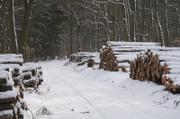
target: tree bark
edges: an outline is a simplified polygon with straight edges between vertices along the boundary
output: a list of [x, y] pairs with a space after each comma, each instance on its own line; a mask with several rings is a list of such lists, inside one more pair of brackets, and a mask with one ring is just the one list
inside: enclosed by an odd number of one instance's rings
[[164, 46], [165, 45], [164, 40], [164, 35], [161, 23], [159, 19], [158, 8], [157, 10], [158, 6], [158, 1], [156, 0], [155, 5], [155, 17], [157, 26], [159, 33], [160, 38], [161, 46]]
[[167, 4], [168, 6], [168, 1], [166, 0], [164, 0], [164, 28], [165, 32], [164, 30], [165, 35], [164, 33], [165, 37], [165, 45], [168, 46], [169, 46], [169, 42], [170, 40], [169, 35], [170, 37], [169, 32], [168, 18], [168, 11], [167, 6], [168, 8]]
[[11, 15], [10, 21], [11, 29], [10, 27], [11, 33], [11, 42], [10, 46], [12, 54], [13, 53], [18, 53], [18, 45], [17, 36], [15, 22], [14, 7], [14, 0], [10, 0], [11, 7], [10, 8], [10, 17]]
[[113, 8], [114, 6], [113, 11], [114, 12], [113, 19], [113, 40], [116, 41], [117, 41], [116, 36], [116, 4], [114, 4]]
[[25, 8], [23, 21], [21, 34], [19, 43], [20, 47], [20, 52], [23, 53], [23, 50], [26, 46], [27, 48], [28, 42], [27, 44], [28, 39], [29, 29], [30, 19], [32, 11], [32, 7], [33, 3], [34, 0], [24, 0], [24, 4]]

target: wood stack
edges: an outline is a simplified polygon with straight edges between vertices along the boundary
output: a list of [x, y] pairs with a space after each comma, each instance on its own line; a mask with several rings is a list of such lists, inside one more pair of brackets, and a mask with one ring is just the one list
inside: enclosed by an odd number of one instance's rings
[[23, 60], [24, 62], [22, 54], [0, 54], [0, 64], [17, 64], [21, 66], [23, 65]]
[[[118, 68], [122, 70], [124, 72], [130, 72], [130, 76], [132, 79], [139, 80], [146, 80], [156, 82], [156, 83], [165, 85], [166, 89], [167, 89], [174, 93], [180, 93], [180, 48], [174, 47], [161, 47], [159, 43], [147, 42], [120, 42], [108, 41], [106, 45], [102, 49], [100, 53], [100, 68], [103, 69], [111, 71], [115, 70], [113, 68], [118, 69]], [[112, 66], [114, 62], [114, 66], [112, 67]]]
[[77, 52], [76, 54], [72, 54], [69, 59], [70, 62], [87, 62], [89, 59], [94, 57], [93, 54], [86, 52]]
[[[172, 78], [171, 77], [163, 76], [163, 78], [162, 79], [164, 84], [166, 88], [167, 89], [173, 93], [176, 94], [176, 93], [180, 93], [180, 82], [178, 82], [178, 85], [176, 81], [172, 80]], [[179, 78], [179, 77], [178, 76], [178, 78]]]
[[[34, 66], [34, 64], [32, 69], [32, 64], [28, 65], [23, 64], [23, 60], [22, 55], [10, 54], [1, 54], [0, 57], [0, 119], [23, 119], [23, 109], [27, 109], [27, 107], [23, 99], [24, 98], [23, 91], [25, 90], [22, 79], [24, 75], [23, 74], [24, 69], [29, 69], [31, 75], [29, 76], [33, 76], [33, 79], [38, 80], [38, 83], [40, 83], [35, 85], [39, 85], [43, 80], [42, 73], [42, 68], [39, 66]], [[27, 74], [24, 78], [28, 78]]]
[[37, 77], [39, 81], [39, 85], [41, 85], [44, 80], [43, 79], [43, 73], [42, 68], [43, 67], [39, 66], [37, 68]]
[[100, 63], [99, 68], [102, 69], [109, 71], [119, 71], [119, 68], [115, 55], [114, 55], [110, 45], [106, 45], [106, 47], [102, 48], [101, 52], [100, 53], [100, 61], [101, 59]]
[[23, 115], [21, 105], [21, 98], [19, 92], [13, 88], [14, 84], [13, 80], [10, 73], [6, 71], [1, 71], [0, 74], [0, 119], [23, 119]]
[[39, 66], [35, 66], [37, 65], [30, 63], [28, 63], [24, 65], [22, 69], [22, 79], [23, 85], [27, 88], [37, 88], [43, 81], [42, 72], [42, 68]]
[[161, 80], [163, 85], [165, 85], [166, 89], [175, 94], [178, 93], [180, 93], [180, 48], [166, 48], [164, 53], [163, 51], [159, 52], [159, 55], [160, 53], [162, 59], [165, 60], [166, 64], [165, 62], [164, 69], [163, 69], [165, 73], [164, 75], [163, 75]]
[[[148, 48], [150, 48], [155, 49], [160, 47], [160, 45], [159, 43], [141, 42], [120, 42], [108, 41], [105, 47], [104, 45], [101, 51], [100, 61], [101, 60], [100, 68], [104, 69], [102, 68], [106, 67], [106, 65], [114, 63], [115, 70], [121, 70], [123, 72], [128, 72], [129, 70], [129, 66], [128, 62], [136, 57], [136, 55], [143, 51], [146, 51], [148, 46]], [[108, 63], [109, 61], [109, 59], [113, 60], [111, 62], [113, 63]], [[112, 62], [115, 61], [115, 63]]]
[[[159, 58], [159, 55], [155, 54], [154, 54], [149, 50], [143, 55], [137, 55], [139, 56], [135, 59], [129, 62], [130, 66], [130, 78], [137, 80], [143, 81], [144, 80], [152, 81], [156, 83], [165, 85], [166, 89], [167, 89], [173, 93], [180, 93], [180, 75], [176, 74], [173, 73], [175, 72], [171, 72], [175, 67], [173, 68], [170, 67], [166, 62], [168, 62], [168, 61], [167, 58], [165, 58], [167, 61], [163, 64]], [[176, 67], [177, 68], [179, 68], [176, 70], [179, 70], [180, 67]]]
[[161, 65], [159, 57], [157, 54], [153, 54], [149, 49], [144, 55], [138, 55], [137, 58], [129, 62], [130, 66], [130, 78], [137, 80], [142, 80], [140, 81], [147, 80], [152, 81], [157, 83], [161, 83], [161, 81], [162, 75], [166, 72], [163, 72], [164, 67], [162, 66]]
[[162, 80], [161, 80], [163, 85], [165, 85], [166, 89], [168, 89], [170, 91], [175, 94], [176, 93], [180, 93], [180, 75], [179, 74], [175, 74], [171, 73], [172, 68], [171, 70], [170, 68], [170, 71], [165, 75], [163, 75]]

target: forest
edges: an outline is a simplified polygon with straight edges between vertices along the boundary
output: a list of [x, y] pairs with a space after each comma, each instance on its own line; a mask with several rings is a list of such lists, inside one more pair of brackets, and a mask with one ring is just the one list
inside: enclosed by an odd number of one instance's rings
[[179, 0], [0, 0], [0, 53], [22, 53], [27, 61], [34, 61], [58, 58], [61, 57], [68, 56], [78, 51], [98, 51], [100, 47], [108, 41], [127, 41], [140, 42], [138, 41], [147, 42], [159, 42], [163, 46], [180, 46], [180, 4]]
[[0, 119], [180, 119], [180, 21], [180, 0], [0, 0]]

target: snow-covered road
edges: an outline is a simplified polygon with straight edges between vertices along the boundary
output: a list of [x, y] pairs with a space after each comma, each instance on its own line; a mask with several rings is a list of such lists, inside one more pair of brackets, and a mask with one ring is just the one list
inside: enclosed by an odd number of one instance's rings
[[[180, 115], [179, 116], [180, 109], [178, 105], [180, 100], [180, 95], [173, 95], [163, 90], [163, 86], [157, 86], [152, 83], [135, 81], [128, 79], [128, 74], [124, 73], [116, 72], [107, 72], [100, 70], [95, 70], [89, 69], [84, 66], [78, 67], [74, 65], [70, 65], [66, 66], [64, 65], [66, 61], [53, 61], [49, 62], [41, 63], [44, 70], [44, 76], [45, 80], [39, 91], [35, 92], [25, 92], [25, 99], [29, 107], [33, 112], [36, 119], [122, 119], [120, 118], [127, 119], [179, 119]], [[25, 119], [29, 119], [32, 118], [31, 113], [26, 113]], [[46, 107], [47, 111], [46, 109], [42, 114], [42, 107]]]

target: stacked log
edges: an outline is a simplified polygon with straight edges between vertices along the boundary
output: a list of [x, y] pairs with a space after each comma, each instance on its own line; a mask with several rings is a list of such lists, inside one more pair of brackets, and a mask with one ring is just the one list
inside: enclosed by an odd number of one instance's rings
[[145, 80], [152, 81], [159, 84], [163, 84], [166, 88], [168, 90], [172, 92], [173, 93], [180, 93], [180, 80], [178, 80], [179, 77], [175, 77], [171, 72], [172, 69], [169, 67], [167, 63], [162, 64], [160, 60], [158, 55], [157, 54], [153, 54], [149, 49], [144, 55], [138, 55], [137, 58], [129, 62], [130, 66], [130, 78], [134, 79], [135, 80], [139, 80], [141, 81]]
[[85, 52], [77, 52], [76, 54], [72, 54], [69, 58], [69, 62], [87, 62], [89, 59], [94, 57], [91, 53]]
[[174, 80], [171, 84], [171, 86], [170, 91], [175, 94], [178, 93], [180, 93], [180, 84], [178, 84], [174, 83]]
[[23, 84], [25, 87], [26, 88], [38, 88], [38, 87], [43, 81], [43, 76], [42, 67], [38, 66], [34, 65], [36, 64], [29, 63], [31, 64], [25, 64], [22, 69], [22, 80]]
[[[32, 69], [32, 64], [28, 65], [23, 64], [23, 60], [22, 55], [10, 54], [3, 54], [1, 55], [0, 56], [0, 119], [23, 119], [23, 109], [27, 109], [27, 107], [23, 99], [24, 97], [23, 92], [25, 89], [23, 82], [23, 78], [29, 78], [28, 75], [24, 76], [24, 71], [27, 72], [29, 71], [30, 73], [30, 77], [32, 76], [31, 80], [32, 79], [36, 81], [35, 84], [36, 86], [32, 88], [35, 88], [43, 82], [43, 79], [42, 74], [43, 76], [42, 68], [39, 66], [34, 66], [34, 64]], [[29, 85], [34, 86], [34, 82], [32, 81], [33, 83], [27, 85]], [[21, 66], [24, 65], [23, 67]]]
[[35, 88], [38, 86], [38, 80], [36, 80], [36, 79], [32, 77], [32, 73], [30, 72], [23, 72], [22, 76], [23, 82], [23, 84], [25, 87], [26, 88], [30, 87]]
[[21, 66], [23, 65], [23, 60], [24, 62], [22, 54], [0, 54], [0, 64], [17, 64]]
[[20, 102], [21, 104], [20, 96], [19, 92], [13, 88], [14, 84], [13, 80], [10, 73], [6, 71], [1, 71], [0, 74], [0, 88], [1, 86], [0, 91], [0, 118], [3, 119], [23, 119], [23, 115], [21, 106]]
[[[141, 81], [145, 80], [152, 81], [158, 84], [162, 84], [165, 85], [166, 89], [167, 89], [174, 93], [180, 93], [180, 79], [179, 81], [180, 75], [180, 69], [179, 71], [180, 65], [180, 53], [179, 55], [180, 48], [162, 47], [161, 47], [159, 43], [131, 42], [114, 42], [110, 41], [109, 43], [108, 41], [105, 47], [104, 45], [100, 53], [100, 60], [101, 60], [99, 68], [102, 69], [112, 71], [116, 71], [120, 69], [124, 72], [130, 71], [130, 77], [135, 80], [139, 80]], [[142, 52], [146, 52], [143, 55]], [[154, 52], [158, 54], [153, 54], [153, 53]], [[151, 49], [151, 50], [148, 50], [147, 48]]]
[[152, 54], [154, 53], [150, 51], [152, 50], [148, 50], [148, 51], [144, 53], [146, 54], [141, 55], [143, 54], [138, 55], [137, 58], [129, 62], [130, 66], [130, 78], [137, 80], [144, 81], [142, 80], [147, 80], [152, 81], [159, 84], [162, 84], [161, 80], [164, 73], [165, 75], [168, 71], [168, 68], [166, 64], [162, 66], [160, 62], [159, 56], [156, 54]]
[[39, 81], [39, 85], [41, 85], [44, 80], [43, 79], [43, 73], [42, 68], [43, 67], [39, 66], [37, 68], [37, 77]]
[[119, 68], [118, 63], [114, 54], [113, 53], [113, 52], [110, 46], [108, 44], [106, 47], [102, 48], [102, 49], [100, 53], [100, 61], [101, 59], [100, 63], [99, 68], [102, 69], [109, 71], [119, 71]]
[[180, 77], [179, 77], [176, 79], [175, 77], [167, 75], [164, 75], [162, 78], [162, 84], [165, 85], [166, 89], [167, 89], [171, 92], [175, 94], [178, 93], [180, 93], [180, 79], [178, 82], [178, 80]]
[[69, 59], [70, 62], [81, 62], [82, 57], [76, 54], [72, 54]]

